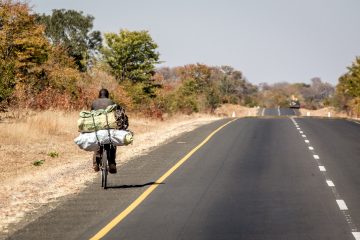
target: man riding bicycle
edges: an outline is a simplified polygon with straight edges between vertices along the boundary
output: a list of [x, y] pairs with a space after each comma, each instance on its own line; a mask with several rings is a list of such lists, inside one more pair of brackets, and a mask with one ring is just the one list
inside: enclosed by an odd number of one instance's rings
[[[99, 98], [95, 100], [92, 104], [91, 109], [92, 110], [104, 109], [109, 106], [115, 104], [112, 100], [109, 99], [109, 94], [108, 90], [103, 88], [99, 92]], [[107, 144], [103, 146], [108, 154], [109, 170], [110, 173], [114, 174], [117, 172], [115, 159], [116, 157], [116, 146], [110, 145], [111, 144]], [[102, 146], [99, 151], [93, 153], [93, 168], [96, 173], [100, 170], [99, 165], [100, 161], [101, 161], [100, 157], [103, 151], [103, 150]]]

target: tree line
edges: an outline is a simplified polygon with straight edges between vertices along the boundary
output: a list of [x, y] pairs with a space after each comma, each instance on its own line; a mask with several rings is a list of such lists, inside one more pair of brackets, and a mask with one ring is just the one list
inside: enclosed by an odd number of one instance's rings
[[284, 83], [254, 85], [246, 79], [241, 71], [229, 66], [210, 66], [198, 63], [171, 68], [167, 67], [155, 68], [160, 63], [160, 54], [157, 50], [158, 46], [147, 31], [131, 31], [123, 29], [116, 33], [107, 33], [103, 35], [98, 31], [93, 30], [94, 17], [75, 10], [54, 9], [50, 15], [34, 13], [27, 3], [10, 0], [0, 1], [0, 107], [3, 111], [9, 107], [44, 109], [52, 108], [67, 109], [80, 109], [88, 107], [102, 86], [109, 89], [114, 100], [124, 105], [130, 110], [157, 117], [161, 117], [165, 113], [174, 113], [213, 112], [219, 105], [227, 103], [249, 106], [263, 106], [267, 107], [280, 106], [287, 106], [290, 97], [294, 96], [300, 100], [305, 107], [314, 109], [326, 106], [335, 106], [350, 113], [359, 113], [360, 99], [360, 61], [358, 57], [346, 74], [340, 77], [339, 84], [335, 87], [317, 78], [312, 79], [310, 84], [298, 83], [294, 84]]

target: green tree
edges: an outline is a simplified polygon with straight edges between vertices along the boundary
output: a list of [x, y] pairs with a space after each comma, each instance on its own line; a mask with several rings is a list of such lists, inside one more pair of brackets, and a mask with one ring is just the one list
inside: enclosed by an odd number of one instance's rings
[[43, 14], [38, 16], [38, 21], [46, 26], [45, 33], [53, 45], [60, 46], [66, 49], [68, 53], [74, 60], [80, 71], [85, 71], [91, 62], [99, 52], [102, 46], [102, 39], [100, 31], [92, 31], [94, 17], [90, 15], [84, 15], [84, 13], [73, 10], [58, 9], [54, 9], [51, 15], [47, 15]]
[[15, 86], [14, 65], [13, 63], [8, 63], [2, 60], [0, 60], [0, 110], [3, 110], [8, 103], [13, 92]]
[[155, 74], [155, 64], [159, 64], [159, 54], [156, 50], [158, 46], [153, 40], [147, 31], [137, 31], [121, 30], [119, 34], [113, 33], [109, 33], [105, 34], [105, 39], [107, 47], [103, 49], [104, 58], [105, 62], [109, 65], [112, 73], [119, 82], [130, 81], [133, 83], [142, 83], [151, 81], [152, 76]]
[[355, 61], [353, 62], [351, 67], [348, 67], [348, 72], [339, 78], [339, 82], [337, 86], [337, 91], [344, 95], [352, 98], [356, 97], [360, 97], [360, 57], [357, 57]]
[[339, 82], [336, 88], [336, 104], [341, 108], [347, 110], [351, 114], [355, 114], [358, 118], [360, 115], [360, 57], [357, 57], [350, 67], [348, 67], [348, 72], [339, 78]]
[[218, 89], [215, 85], [212, 85], [209, 89], [206, 96], [207, 104], [207, 108], [209, 108], [212, 114], [214, 112], [216, 108], [220, 106], [220, 95]]

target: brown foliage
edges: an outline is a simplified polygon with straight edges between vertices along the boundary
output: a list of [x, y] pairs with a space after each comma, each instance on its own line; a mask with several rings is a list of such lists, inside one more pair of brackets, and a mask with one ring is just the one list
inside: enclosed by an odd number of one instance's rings
[[44, 27], [36, 23], [36, 19], [34, 15], [32, 15], [29, 7], [26, 3], [16, 2], [6, 0], [0, 2], [0, 17], [1, 21], [0, 38], [0, 59], [5, 62], [1, 62], [0, 63], [9, 62], [13, 62], [15, 66], [16, 80], [20, 82], [28, 82], [35, 79], [40, 74], [42, 69], [40, 67], [46, 60], [49, 47], [49, 43], [44, 35]]

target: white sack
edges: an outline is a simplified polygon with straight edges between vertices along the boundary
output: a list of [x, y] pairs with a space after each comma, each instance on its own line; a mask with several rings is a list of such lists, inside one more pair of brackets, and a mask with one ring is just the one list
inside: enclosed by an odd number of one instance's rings
[[[99, 150], [99, 147], [95, 132], [90, 132], [92, 133], [81, 133], [78, 137], [74, 139], [74, 142], [82, 149], [88, 151], [95, 151]], [[110, 129], [110, 134], [113, 145], [117, 146], [121, 146], [126, 145], [130, 143], [125, 140], [126, 135], [130, 134], [132, 139], [132, 134], [130, 131], [122, 130]], [[99, 140], [100, 144], [109, 144], [110, 142], [109, 134], [108, 130], [100, 130], [96, 132], [96, 133]]]

